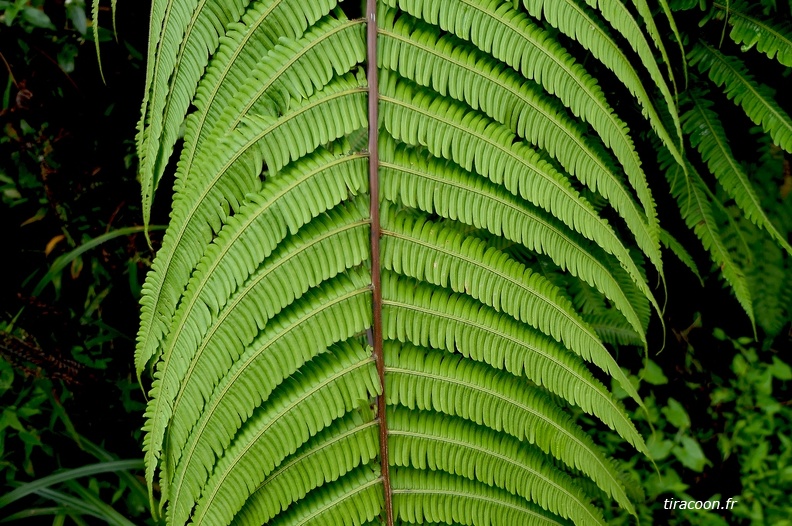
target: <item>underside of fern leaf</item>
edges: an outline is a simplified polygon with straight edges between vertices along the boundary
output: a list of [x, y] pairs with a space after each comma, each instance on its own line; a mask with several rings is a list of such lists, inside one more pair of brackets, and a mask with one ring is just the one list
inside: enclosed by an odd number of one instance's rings
[[[178, 158], [170, 224], [144, 288], [136, 360], [138, 373], [152, 378], [145, 424], [146, 475], [155, 509], [174, 525], [465, 523], [469, 524], [605, 524], [601, 503], [611, 501], [631, 515], [637, 505], [618, 465], [591, 439], [593, 429], [570, 418], [569, 409], [576, 406], [643, 455], [648, 450], [622, 404], [606, 386], [614, 379], [641, 406], [637, 391], [613, 356], [613, 344], [648, 345], [646, 334], [651, 312], [662, 311], [650, 286], [645, 261], [662, 278], [661, 241], [664, 237], [634, 137], [579, 56], [590, 51], [634, 99], [682, 173], [686, 174], [670, 66], [667, 79], [656, 62], [636, 72], [627, 56], [669, 58], [654, 22], [644, 28], [624, 5], [568, 0], [561, 7], [542, 2], [370, 0], [365, 15], [333, 1], [261, 0], [154, 0], [147, 92], [138, 140], [145, 209], [168, 165], [180, 128], [185, 134]], [[555, 28], [573, 38], [586, 23], [595, 28], [574, 52], [563, 48]], [[641, 17], [650, 12], [647, 2], [636, 3]], [[673, 116], [667, 127], [659, 114]]]

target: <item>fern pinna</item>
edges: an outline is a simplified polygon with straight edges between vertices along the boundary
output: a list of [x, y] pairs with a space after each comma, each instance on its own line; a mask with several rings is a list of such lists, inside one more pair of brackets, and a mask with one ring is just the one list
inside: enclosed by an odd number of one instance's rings
[[[679, 164], [661, 149], [659, 159], [685, 222], [697, 235], [753, 324], [761, 330], [767, 343], [771, 343], [792, 317], [792, 284], [781, 276], [792, 269], [792, 247], [790, 243], [789, 198], [784, 181], [789, 161], [783, 157], [792, 153], [792, 119], [789, 114], [789, 106], [776, 90], [783, 90], [783, 79], [792, 63], [792, 27], [787, 6], [765, 7], [766, 2], [735, 0], [731, 2], [676, 0], [670, 6], [683, 14], [697, 30], [683, 41], [690, 72], [688, 88], [680, 99], [682, 129], [689, 152], [690, 178], [679, 176]], [[726, 118], [743, 123], [750, 133], [740, 130], [740, 126], [725, 127]]]
[[[673, 164], [689, 177], [683, 141], [687, 120], [676, 111], [675, 48], [667, 50], [652, 14], [657, 7], [677, 31], [668, 5], [613, 1], [370, 0], [364, 13], [330, 0], [154, 0], [145, 94], [138, 140], [145, 218], [181, 135], [170, 223], [145, 284], [135, 366], [152, 377], [145, 427], [146, 479], [168, 524], [392, 524], [396, 523], [521, 524], [605, 524], [602, 508], [612, 502], [632, 515], [639, 497], [618, 466], [568, 414], [575, 405], [643, 454], [648, 450], [608, 383], [615, 382], [640, 406], [638, 394], [613, 357], [608, 345], [627, 343], [647, 348], [646, 332], [652, 312], [661, 312], [646, 272], [662, 277], [661, 243], [683, 250], [660, 226], [649, 180], [631, 132], [594, 76], [608, 70], [633, 100]], [[600, 60], [599, 66], [581, 64], [581, 50]]]

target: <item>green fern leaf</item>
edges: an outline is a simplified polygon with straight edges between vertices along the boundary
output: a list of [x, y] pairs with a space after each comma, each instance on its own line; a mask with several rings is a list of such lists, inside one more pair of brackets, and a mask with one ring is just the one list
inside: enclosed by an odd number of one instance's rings
[[440, 99], [415, 89], [405, 81], [383, 73], [380, 97], [384, 126], [393, 137], [409, 144], [425, 146], [433, 155], [451, 160], [468, 171], [474, 170], [480, 175], [505, 188], [513, 194], [529, 201], [553, 214], [570, 228], [596, 243], [618, 259], [635, 283], [650, 300], [660, 310], [629, 254], [608, 223], [596, 213], [588, 202], [576, 192], [567, 179], [553, 168], [539, 153], [520, 142], [516, 142], [512, 134], [494, 123], [446, 99]]
[[525, 446], [511, 437], [498, 434], [487, 428], [475, 425], [467, 421], [423, 411], [418, 413], [395, 407], [388, 415], [390, 448], [393, 452], [392, 463], [397, 466], [424, 470], [441, 471], [500, 488], [535, 503], [545, 510], [582, 525], [605, 524], [601, 512], [592, 506], [568, 475], [547, 463], [540, 451]]
[[379, 515], [383, 503], [382, 490], [382, 482], [378, 472], [363, 467], [327, 488], [322, 488], [311, 494], [306, 501], [304, 506], [288, 512], [283, 517], [279, 517], [271, 524], [279, 526], [323, 526], [329, 524], [348, 524], [352, 526], [360, 526], [368, 523]]
[[623, 319], [616, 315], [611, 311], [606, 311], [606, 314], [598, 314], [584, 315], [583, 319], [597, 334], [604, 343], [616, 346], [639, 346], [643, 343], [640, 335], [633, 329], [624, 323]]
[[[641, 324], [634, 302], [627, 291], [631, 286], [630, 277], [620, 279], [617, 262], [603, 263], [609, 259], [606, 253], [594, 254], [596, 249], [568, 232], [564, 225], [533, 208], [504, 189], [484, 179], [473, 176], [452, 165], [444, 165], [436, 160], [428, 159], [406, 150], [395, 150], [384, 137], [381, 142], [383, 193], [391, 201], [397, 200], [413, 207], [490, 231], [494, 236], [502, 236], [540, 254], [548, 254], [559, 267], [582, 279], [604, 293], [638, 331]], [[554, 242], [547, 242], [551, 235]]]
[[650, 195], [641, 195], [648, 219], [637, 207], [616, 173], [616, 168], [602, 146], [587, 138], [585, 128], [571, 119], [562, 108], [536, 86], [526, 83], [515, 71], [499, 69], [498, 63], [452, 36], [446, 35], [438, 39], [431, 27], [403, 15], [394, 21], [394, 10], [381, 10], [379, 24], [381, 65], [441, 94], [469, 104], [474, 109], [480, 109], [490, 117], [557, 158], [569, 173], [576, 176], [593, 190], [600, 192], [623, 217], [644, 251], [648, 254], [657, 268], [662, 269], [658, 247], [650, 241], [658, 238], [654, 202]]
[[[486, 244], [473, 238], [466, 238], [453, 227], [435, 225], [420, 218], [415, 220], [405, 215], [391, 220], [386, 209], [383, 215], [383, 241], [382, 258], [384, 267], [426, 282], [450, 288], [456, 292], [462, 292], [497, 310], [505, 312], [517, 320], [528, 324], [551, 336], [585, 359], [617, 378], [630, 392], [632, 387], [615, 362], [593, 332], [587, 330], [572, 308], [552, 285], [538, 275], [534, 274], [496, 250], [487, 250]], [[631, 391], [637, 401], [637, 393]]]
[[589, 436], [573, 422], [539, 390], [535, 390], [511, 376], [500, 374], [487, 367], [461, 359], [458, 355], [443, 354], [405, 344], [389, 343], [386, 355], [386, 382], [385, 391], [389, 405], [398, 404], [412, 409], [429, 410], [463, 418], [538, 446], [544, 452], [553, 456], [571, 468], [580, 470], [589, 477], [605, 492], [631, 513], [635, 513], [613, 464], [600, 453]]
[[[326, 350], [330, 345], [355, 335], [370, 324], [370, 294], [367, 285], [358, 278], [352, 281], [340, 278], [324, 287], [324, 293], [315, 292], [308, 295], [271, 324], [267, 335], [261, 336], [251, 343], [223, 379], [206, 398], [204, 409], [198, 416], [188, 408], [174, 413], [174, 442], [183, 446], [176, 448], [168, 444], [171, 455], [177, 463], [173, 483], [174, 500], [183, 494], [196, 498], [198, 492], [201, 473], [207, 473], [214, 461], [215, 452], [228, 447], [241, 421], [232, 426], [233, 415], [250, 415], [256, 406], [266, 400], [276, 386], [299, 369], [307, 361]], [[303, 349], [301, 354], [291, 353], [293, 348]]]
[[774, 143], [792, 154], [792, 121], [785, 111], [778, 106], [768, 88], [757, 83], [744, 65], [738, 58], [726, 55], [704, 42], [698, 42], [687, 56], [691, 66], [696, 66], [702, 74], [706, 74], [718, 87], [723, 87], [726, 96], [743, 109], [748, 117], [756, 124], [761, 126], [773, 139]]
[[220, 0], [155, 0], [152, 5], [151, 33], [160, 35], [158, 40], [150, 40], [148, 56], [147, 91], [139, 127], [138, 150], [140, 154], [140, 171], [143, 194], [144, 224], [148, 224], [153, 196], [178, 135], [178, 131], [200, 75], [209, 55], [216, 49], [218, 42], [217, 27], [223, 27], [242, 13], [249, 0], [236, 0], [225, 2], [220, 8]]
[[[153, 464], [158, 455], [164, 433], [162, 426], [176, 410], [183, 396], [187, 401], [187, 408], [200, 409], [200, 395], [205, 399], [209, 393], [195, 393], [195, 389], [212, 387], [231, 365], [219, 369], [216, 358], [207, 365], [204, 357], [225, 354], [233, 359], [240, 356], [244, 347], [252, 342], [259, 328], [286, 306], [312, 287], [342, 271], [360, 263], [367, 256], [365, 242], [368, 231], [368, 220], [345, 217], [343, 221], [322, 221], [308, 229], [307, 235], [299, 236], [295, 242], [286, 244], [274, 254], [265, 271], [258, 272], [228, 300], [228, 306], [220, 312], [212, 315], [202, 302], [203, 309], [194, 311], [194, 321], [184, 318], [185, 331], [172, 332], [167, 353], [157, 370], [148, 414], [159, 416], [154, 420], [145, 442], [148, 446], [147, 462]], [[333, 248], [338, 243], [343, 244], [345, 257], [335, 262], [331, 256]], [[179, 428], [175, 421], [171, 424], [172, 436], [178, 436]], [[317, 257], [328, 263], [320, 267], [311, 264]], [[288, 279], [296, 273], [304, 276], [300, 280]], [[176, 321], [182, 321], [178, 312]], [[176, 389], [179, 382], [183, 389]], [[199, 415], [194, 414], [193, 422]], [[194, 374], [196, 380], [191, 383]]]
[[[620, 346], [633, 345], [639, 346], [644, 345], [644, 338], [639, 331], [626, 322], [623, 316], [609, 304], [605, 296], [586, 283], [570, 279], [566, 274], [552, 273], [548, 277], [560, 291], [565, 291], [569, 293], [571, 302], [586, 324], [594, 330], [603, 343]], [[642, 331], [645, 331], [648, 326], [650, 312], [647, 303], [646, 309], [642, 309], [641, 315]], [[556, 281], [551, 280], [556, 277]]]
[[720, 2], [714, 2], [712, 7], [716, 10], [715, 19], [724, 20], [732, 26], [729, 35], [734, 42], [742, 45], [744, 49], [754, 48], [758, 51], [765, 54], [771, 59], [775, 59], [784, 66], [792, 67], [792, 25], [788, 22], [773, 23], [774, 21], [753, 13], [750, 4], [741, 0], [734, 0], [726, 3]]
[[284, 460], [280, 468], [269, 476], [259, 485], [231, 524], [235, 526], [264, 524], [286, 509], [293, 503], [305, 497], [311, 490], [338, 479], [351, 471], [359, 465], [364, 464], [376, 457], [379, 449], [377, 433], [377, 421], [365, 421], [358, 413], [352, 412], [333, 423], [302, 446], [292, 455]]
[[691, 108], [683, 117], [683, 125], [693, 147], [697, 148], [712, 173], [729, 195], [733, 198], [749, 220], [758, 226], [765, 229], [788, 253], [792, 254], [792, 247], [776, 228], [764, 211], [759, 198], [742, 167], [735, 159], [727, 140], [725, 131], [717, 115], [712, 109], [713, 103], [705, 98], [706, 94], [699, 94], [691, 92], [689, 96], [692, 104]]
[[[152, 4], [151, 34], [161, 33], [159, 42], [152, 40], [148, 50], [147, 90], [139, 123], [138, 148], [140, 155], [140, 171], [143, 194], [144, 222], [148, 224], [151, 201], [170, 157], [188, 108], [209, 57], [218, 48], [223, 28], [238, 20], [251, 0], [190, 0], [186, 2], [176, 2], [172, 0], [157, 0]], [[325, 0], [305, 9], [295, 0], [261, 0], [255, 3], [258, 11], [262, 16], [255, 36], [272, 35], [277, 23], [279, 32], [294, 27], [293, 37], [297, 37], [311, 24], [317, 20], [316, 13], [325, 14], [336, 4]], [[270, 46], [278, 42], [276, 37], [269, 40]]]
[[[534, 79], [545, 87], [548, 92], [557, 96], [578, 115], [586, 113], [586, 120], [596, 126], [608, 121], [613, 122], [615, 117], [593, 79], [578, 65], [574, 64], [569, 55], [550, 34], [531, 22], [528, 18], [500, 0], [456, 0], [446, 3], [411, 0], [385, 0], [388, 5], [399, 8], [463, 39], [471, 42], [483, 51], [488, 53], [520, 72], [528, 79]], [[651, 104], [647, 111], [655, 131], [680, 164], [684, 165], [682, 156]], [[586, 103], [581, 104], [581, 89], [586, 95]], [[635, 71], [629, 67], [628, 75]]]
[[[646, 0], [632, 0], [632, 4], [634, 5], [646, 27], [655, 48], [660, 52], [662, 60], [666, 65], [667, 74], [674, 89], [675, 96], [678, 92], [678, 88], [673, 71], [671, 63], [653, 14]], [[685, 55], [683, 41], [679, 31], [671, 9], [666, 0], [659, 0], [661, 9], [669, 23], [670, 28], [677, 44], [682, 59]], [[686, 64], [682, 60], [686, 83], [687, 85], [687, 69]], [[594, 0], [585, 0], [593, 7]], [[604, 5], [600, 0], [600, 6]]]
[[[335, 0], [235, 0], [221, 14], [222, 0], [193, 0], [180, 4], [155, 0], [147, 89], [138, 144], [148, 194], [167, 166], [181, 127], [185, 141], [177, 165], [170, 225], [145, 284], [136, 358], [138, 375], [151, 366], [153, 377], [145, 425], [146, 476], [152, 498], [158, 481], [166, 524], [367, 525], [434, 522], [469, 524], [604, 524], [603, 497], [635, 516], [634, 495], [620, 469], [569, 414], [573, 405], [644, 454], [648, 451], [624, 407], [599, 378], [616, 379], [640, 406], [640, 397], [604, 342], [648, 344], [646, 336], [651, 310], [659, 311], [644, 266], [653, 265], [662, 279], [661, 236], [654, 200], [631, 134], [589, 72], [612, 70], [645, 111], [643, 123], [657, 131], [677, 166], [683, 157], [659, 115], [677, 116], [669, 61], [645, 1], [635, 2], [652, 42], [626, 6], [569, 0], [556, 4], [525, 0], [525, 9], [570, 36], [602, 61], [584, 68], [561, 46], [558, 34], [520, 12], [519, 2], [386, 0], [368, 2], [366, 20], [350, 20]], [[647, 63], [644, 75], [626, 58], [635, 55]], [[655, 52], [667, 63], [670, 83], [662, 76]]]
[[394, 515], [405, 522], [413, 524], [436, 523], [471, 525], [484, 524], [517, 524], [529, 526], [560, 526], [568, 524], [568, 522], [501, 490], [476, 482], [438, 472], [413, 470], [408, 468], [394, 470]]
[[704, 281], [693, 258], [681, 243], [677, 240], [667, 231], [663, 230], [661, 233], [661, 240], [664, 246], [670, 250], [685, 266], [689, 268], [699, 281], [703, 288], [704, 285]]
[[591, 414], [595, 415], [641, 451], [645, 449], [643, 442], [619, 405], [574, 355], [541, 335], [518, 323], [498, 315], [496, 311], [484, 308], [458, 294], [450, 294], [443, 290], [423, 286], [419, 289], [410, 288], [414, 281], [389, 281], [389, 288], [384, 291], [383, 312], [385, 334], [388, 338], [452, 352], [457, 351], [467, 358], [488, 364], [495, 368], [508, 371], [517, 376], [524, 376]]
[[711, 195], [704, 182], [692, 166], [688, 166], [689, 178], [687, 182], [676, 167], [669, 167], [669, 159], [661, 159], [661, 165], [664, 170], [671, 189], [672, 194], [676, 199], [685, 223], [694, 231], [702, 243], [703, 247], [709, 252], [714, 263], [719, 266], [724, 279], [728, 282], [740, 304], [755, 327], [755, 320], [750, 289], [743, 271], [738, 266], [724, 243], [720, 229], [715, 219]]
[[[252, 23], [254, 30], [244, 27], [230, 31], [231, 37], [223, 42], [217, 56], [219, 61], [211, 63], [202, 83], [198, 89], [194, 104], [199, 109], [186, 120], [185, 145], [176, 172], [177, 188], [182, 186], [191, 173], [194, 160], [200, 153], [205, 141], [214, 134], [227, 132], [235, 128], [247, 114], [256, 113], [277, 116], [287, 112], [291, 104], [309, 97], [322, 88], [332, 79], [334, 73], [344, 74], [365, 57], [365, 50], [362, 43], [362, 24], [358, 21], [349, 21], [331, 16], [320, 18], [306, 33], [304, 27], [297, 25], [285, 36], [275, 40], [273, 25], [283, 22], [280, 9], [267, 9], [257, 15]], [[312, 20], [326, 14], [335, 3], [325, 0], [305, 7], [310, 10], [302, 15]], [[292, 9], [288, 4], [278, 4], [284, 9]]]
[[[92, 20], [92, 30], [95, 48], [100, 75], [103, 83], [106, 83], [104, 76], [102, 65], [100, 50], [99, 27], [99, 0], [92, 0], [91, 6]], [[113, 10], [115, 14], [115, 8]]]
[[751, 290], [755, 291], [754, 298], [754, 307], [758, 323], [764, 330], [768, 338], [773, 338], [779, 335], [789, 323], [792, 313], [792, 286], [787, 278], [792, 270], [792, 266], [782, 252], [772, 240], [768, 239], [758, 243], [752, 251], [755, 255], [754, 264], [749, 267], [747, 272]]
[[[610, 35], [601, 20], [579, 3], [572, 0], [523, 0], [526, 10], [534, 17], [544, 19], [580, 44], [612, 71], [638, 101], [659, 137], [665, 142], [670, 142], [671, 138], [655, 108], [651, 98], [626, 54]], [[620, 33], [638, 55], [653, 81], [662, 94], [675, 126], [676, 134], [676, 144], [682, 145], [682, 132], [674, 98], [654, 59], [653, 54], [637, 22], [620, 0], [595, 1], [587, 0], [591, 7], [598, 8], [603, 17]], [[645, 3], [640, 2], [646, 10]]]
[[[267, 262], [266, 270], [262, 268], [237, 290], [217, 312], [196, 311], [192, 320], [188, 319], [175, 347], [171, 351], [174, 364], [169, 371], [176, 376], [171, 381], [180, 381], [183, 386], [172, 399], [174, 413], [183, 397], [189, 401], [188, 409], [200, 404], [194, 391], [191, 396], [189, 390], [199, 386], [215, 385], [218, 375], [224, 373], [215, 362], [211, 364], [211, 373], [201, 366], [205, 355], [217, 355], [221, 350], [233, 357], [239, 357], [246, 345], [250, 344], [257, 335], [259, 327], [264, 326], [284, 308], [300, 297], [311, 288], [345, 270], [361, 263], [367, 256], [368, 219], [342, 216], [343, 222], [339, 221], [339, 211], [346, 212], [342, 206], [331, 213], [328, 221], [317, 220], [292, 240], [283, 244]], [[340, 246], [344, 249], [343, 257], [335, 258], [333, 250]], [[179, 426], [173, 421], [171, 431], [172, 436], [178, 436]], [[303, 273], [301, 279], [288, 279], [293, 273]], [[326, 263], [320, 266], [312, 264], [317, 258]], [[171, 399], [161, 394], [160, 399], [166, 403]], [[197, 383], [190, 383], [194, 375], [198, 379]], [[169, 379], [163, 374], [162, 383]]]
[[[292, 377], [278, 391], [278, 396], [259, 411], [254, 412], [229, 447], [223, 452], [205, 484], [197, 505], [194, 499], [174, 500], [169, 510], [173, 510], [175, 523], [183, 523], [195, 504], [196, 508], [192, 520], [193, 524], [229, 524], [235, 514], [242, 506], [254, 487], [287, 456], [294, 453], [300, 445], [339, 418], [356, 407], [359, 402], [377, 395], [380, 389], [373, 362], [367, 348], [351, 340], [307, 364], [299, 377]], [[245, 459], [256, 459], [256, 474], [253, 479]]]
[[[200, 169], [191, 183], [175, 196], [170, 228], [144, 285], [141, 306], [142, 315], [136, 352], [136, 365], [139, 374], [151, 360], [159, 356], [159, 347], [165, 332], [162, 320], [171, 318], [192, 267], [197, 264], [203, 251], [220, 227], [220, 223], [232, 210], [240, 207], [245, 195], [258, 191], [261, 185], [259, 175], [265, 163], [273, 172], [282, 167], [288, 160], [297, 158], [322, 144], [343, 136], [365, 124], [365, 94], [353, 78], [345, 78], [319, 93], [279, 119], [248, 118], [258, 126], [245, 127], [224, 138], [221, 146], [211, 155], [207, 152], [200, 164]], [[335, 107], [337, 114], [345, 117], [325, 122], [321, 102]], [[320, 119], [334, 128], [319, 128], [321, 135], [311, 133], [314, 119]], [[180, 260], [173, 260], [175, 252], [180, 254]], [[203, 197], [190, 199], [196, 195]]]

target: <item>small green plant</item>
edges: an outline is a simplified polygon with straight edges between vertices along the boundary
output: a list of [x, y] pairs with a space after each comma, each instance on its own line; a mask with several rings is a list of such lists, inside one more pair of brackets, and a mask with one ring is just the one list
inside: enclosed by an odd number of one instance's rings
[[742, 505], [733, 512], [735, 516], [746, 520], [752, 525], [770, 524], [784, 526], [792, 525], [792, 506], [788, 497], [792, 490], [792, 407], [792, 370], [788, 356], [756, 350], [751, 338], [730, 339], [724, 331], [717, 330], [714, 337], [731, 342], [736, 351], [731, 366], [733, 374], [727, 384], [715, 390], [710, 397], [714, 417], [723, 422], [724, 430], [717, 437], [718, 448], [724, 460], [735, 456], [740, 467], [740, 480], [742, 487]]
[[[634, 412], [630, 415], [647, 438], [648, 458], [631, 457], [627, 463], [631, 476], [643, 486], [647, 498], [638, 508], [641, 524], [672, 525], [677, 526], [788, 525], [792, 507], [787, 496], [792, 489], [792, 451], [789, 437], [792, 432], [792, 370], [788, 360], [774, 352], [757, 350], [755, 342], [749, 337], [730, 338], [723, 329], [715, 329], [704, 347], [687, 346], [688, 358], [680, 378], [669, 388], [669, 379], [655, 362], [650, 360], [640, 374], [631, 378], [642, 394], [647, 410]], [[724, 508], [728, 498], [735, 502], [730, 509], [671, 509], [672, 501], [719, 501]], [[702, 367], [698, 360], [714, 361], [703, 356], [715, 347], [728, 366], [717, 372]], [[609, 524], [630, 524], [632, 519], [618, 513], [608, 517]], [[613, 456], [623, 456], [625, 452], [618, 443], [610, 442]], [[702, 393], [702, 386], [712, 386], [712, 391]]]
[[[133, 351], [132, 305], [139, 295], [138, 274], [148, 257], [135, 206], [128, 207], [125, 188], [137, 188], [129, 148], [123, 142], [131, 140], [135, 117], [124, 123], [124, 114], [131, 115], [114, 98], [121, 98], [120, 82], [136, 65], [132, 49], [108, 43], [106, 53], [117, 59], [107, 71], [115, 89], [102, 85], [91, 40], [111, 41], [113, 32], [97, 26], [98, 2], [90, 9], [82, 0], [0, 1], [0, 220], [6, 230], [3, 286], [0, 290], [0, 518], [4, 523], [101, 524], [152, 524], [145, 489], [135, 473], [141, 462], [136, 445], [139, 429], [129, 417], [145, 407], [125, 356]], [[110, 450], [135, 460], [121, 462]], [[101, 18], [110, 26], [110, 9]]]
[[[149, 513], [144, 485], [130, 471], [142, 468], [142, 459], [121, 461], [77, 432], [65, 409], [71, 395], [62, 383], [39, 376], [41, 372], [20, 367], [20, 356], [16, 357], [14, 368], [7, 359], [10, 348], [23, 344], [4, 333], [1, 342], [4, 359], [0, 359], [0, 473], [3, 489], [0, 499], [0, 518], [5, 522], [23, 519], [52, 517], [54, 524], [61, 524], [68, 517], [77, 524], [84, 524], [85, 517], [94, 517], [117, 526], [130, 526], [134, 523], [124, 517], [138, 517], [146, 522]], [[54, 473], [46, 475], [58, 462], [72, 463], [77, 456], [97, 462], [71, 469], [56, 469]]]

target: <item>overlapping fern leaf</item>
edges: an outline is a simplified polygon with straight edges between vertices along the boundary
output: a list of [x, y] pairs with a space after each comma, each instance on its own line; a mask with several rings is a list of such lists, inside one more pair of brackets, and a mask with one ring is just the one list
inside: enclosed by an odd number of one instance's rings
[[[784, 223], [778, 200], [784, 201], [784, 170], [778, 163], [768, 172], [755, 172], [751, 164], [773, 151], [792, 153], [792, 119], [789, 106], [768, 82], [778, 85], [777, 76], [766, 72], [782, 73], [792, 65], [792, 28], [787, 15], [770, 16], [752, 2], [737, 0], [731, 2], [705, 2], [699, 19], [688, 17], [703, 27], [685, 45], [691, 72], [689, 89], [681, 96], [682, 127], [686, 137], [692, 177], [679, 179], [678, 168], [667, 154], [661, 154], [661, 164], [668, 167], [667, 176], [684, 220], [695, 232], [754, 325], [758, 324], [771, 339], [789, 319], [788, 300], [779, 276], [792, 256], [789, 226]], [[724, 119], [735, 120], [735, 111], [745, 125], [725, 129]], [[696, 9], [699, 3], [680, 1], [675, 3], [678, 9]], [[731, 40], [722, 38], [727, 32]], [[752, 127], [752, 134], [743, 132]]]
[[760, 9], [745, 0], [736, 0], [728, 2], [713, 2], [713, 15], [718, 20], [727, 22], [731, 27], [729, 34], [730, 38], [745, 49], [749, 49], [755, 46], [756, 50], [767, 55], [771, 59], [775, 59], [784, 66], [792, 67], [792, 23], [788, 20], [775, 20], [770, 17], [764, 16]]
[[[726, 208], [726, 216], [720, 220], [726, 246], [732, 250], [739, 265], [744, 269], [748, 285], [753, 294], [755, 315], [765, 335], [765, 346], [771, 345], [774, 339], [786, 329], [792, 320], [792, 284], [788, 278], [792, 271], [792, 258], [779, 244], [732, 205]], [[790, 165], [779, 148], [772, 144], [766, 135], [759, 144], [763, 154], [757, 163], [746, 166], [746, 170], [754, 184], [764, 209], [770, 214], [782, 235], [788, 236], [792, 231], [792, 208], [790, 204], [790, 184], [786, 181], [779, 186], [780, 174], [786, 174], [785, 180], [790, 182]], [[726, 201], [729, 195], [717, 195], [720, 200]], [[723, 189], [719, 194], [726, 194]]]
[[[603, 71], [630, 96], [683, 175], [687, 176], [672, 60], [650, 12], [661, 4], [586, 1], [390, 0], [370, 3], [368, 16], [334, 0], [154, 0], [147, 89], [138, 139], [145, 212], [167, 167], [176, 171], [170, 224], [144, 287], [136, 360], [138, 373], [151, 379], [145, 426], [146, 475], [155, 509], [174, 525], [466, 523], [605, 525], [601, 502], [612, 499], [627, 513], [636, 514], [635, 496], [617, 461], [607, 458], [588, 430], [569, 416], [570, 405], [578, 407], [643, 455], [648, 451], [622, 403], [605, 386], [616, 380], [638, 405], [640, 397], [613, 356], [613, 345], [650, 346], [645, 335], [652, 312], [661, 312], [649, 276], [662, 277], [661, 241], [667, 243], [634, 136], [595, 77]], [[170, 159], [180, 133], [185, 138], [176, 163]], [[590, 52], [600, 65], [584, 66], [579, 58]], [[577, 47], [567, 51], [559, 34]]]

